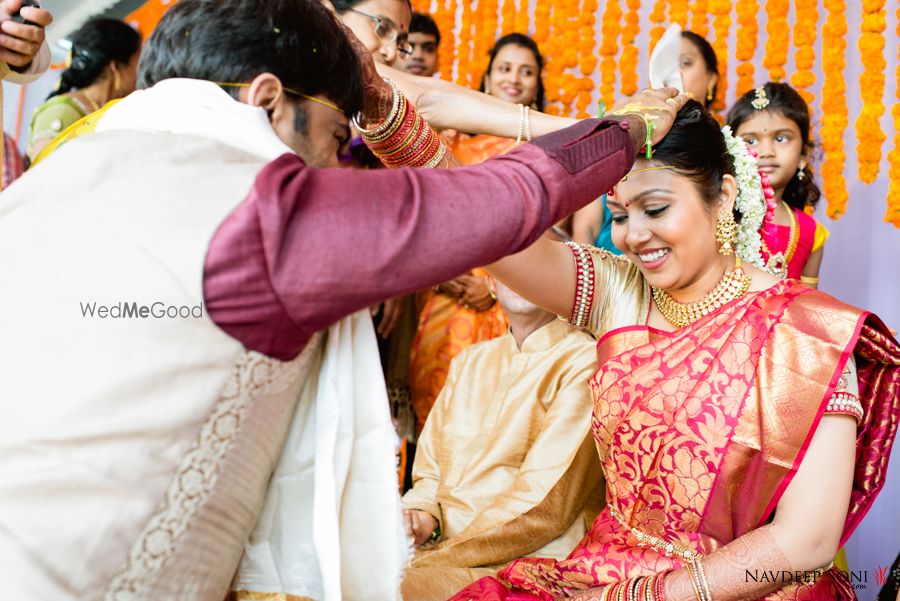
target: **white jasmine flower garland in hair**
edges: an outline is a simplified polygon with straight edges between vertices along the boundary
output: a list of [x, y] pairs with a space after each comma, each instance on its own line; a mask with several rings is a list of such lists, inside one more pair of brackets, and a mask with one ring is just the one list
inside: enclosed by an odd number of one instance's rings
[[760, 252], [761, 238], [759, 231], [764, 221], [767, 211], [767, 202], [755, 159], [742, 139], [733, 136], [731, 129], [726, 125], [722, 130], [728, 151], [733, 159], [737, 188], [735, 207], [741, 215], [736, 242], [736, 253], [741, 259], [750, 263], [759, 268], [764, 270], [764, 263]]

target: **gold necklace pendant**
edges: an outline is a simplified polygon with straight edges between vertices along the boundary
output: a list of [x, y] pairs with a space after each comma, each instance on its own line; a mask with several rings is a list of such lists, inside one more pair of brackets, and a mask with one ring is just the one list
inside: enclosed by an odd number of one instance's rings
[[720, 281], [714, 289], [698, 301], [691, 303], [681, 303], [672, 298], [670, 294], [662, 289], [652, 288], [653, 299], [658, 309], [665, 319], [677, 327], [684, 327], [713, 312], [731, 301], [744, 296], [750, 287], [751, 279], [743, 270], [740, 258], [736, 257], [734, 270], [725, 273]]
[[764, 236], [761, 237], [761, 246], [762, 254], [769, 256], [765, 266], [766, 271], [780, 279], [786, 279], [788, 275], [788, 267], [797, 248], [799, 224], [793, 210], [786, 202], [782, 201], [782, 203], [789, 216], [789, 235], [787, 245], [784, 252], [772, 253], [765, 241]]

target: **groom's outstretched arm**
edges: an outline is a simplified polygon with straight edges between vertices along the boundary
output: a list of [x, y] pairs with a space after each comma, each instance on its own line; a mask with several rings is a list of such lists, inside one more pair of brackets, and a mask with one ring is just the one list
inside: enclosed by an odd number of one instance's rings
[[527, 247], [551, 225], [605, 193], [629, 171], [645, 133], [642, 118], [625, 121], [590, 120], [538, 139], [506, 155], [476, 166], [445, 170], [409, 169], [392, 170], [310, 169], [295, 155], [285, 155], [268, 165], [259, 175], [249, 196], [226, 220], [213, 238], [205, 265], [204, 294], [210, 317], [223, 329], [252, 349], [283, 360], [298, 355], [312, 334], [344, 316], [384, 299], [423, 289]]

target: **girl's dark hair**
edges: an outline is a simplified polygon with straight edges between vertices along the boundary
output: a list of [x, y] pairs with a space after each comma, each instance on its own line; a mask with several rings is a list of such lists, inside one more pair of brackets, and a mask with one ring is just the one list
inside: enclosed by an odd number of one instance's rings
[[[767, 82], [763, 87], [769, 102], [763, 110], [781, 115], [795, 122], [799, 129], [803, 145], [803, 151], [806, 156], [811, 156], [814, 146], [810, 136], [810, 118], [808, 106], [799, 93], [786, 83]], [[815, 207], [821, 196], [821, 192], [814, 180], [812, 171], [808, 163], [802, 171], [803, 180], [795, 173], [788, 183], [781, 198], [791, 207], [802, 210], [809, 206]], [[733, 132], [737, 132], [744, 123], [755, 115], [758, 111], [752, 104], [756, 97], [756, 88], [744, 94], [728, 112], [727, 121]]]
[[[676, 171], [692, 180], [706, 204], [711, 208], [719, 201], [724, 175], [735, 175], [732, 157], [729, 153], [719, 124], [705, 108], [696, 100], [689, 100], [678, 113], [671, 129], [659, 143], [653, 146], [653, 164], [672, 166]], [[735, 211], [735, 220], [740, 222], [740, 213]]]
[[539, 50], [537, 43], [529, 36], [519, 33], [511, 33], [499, 38], [489, 54], [489, 62], [486, 71], [481, 80], [480, 87], [480, 92], [486, 92], [486, 78], [490, 73], [497, 55], [502, 48], [509, 45], [513, 45], [522, 47], [532, 52], [538, 67], [538, 85], [535, 100], [535, 105], [538, 111], [543, 112], [546, 104], [545, 91], [543, 76], [544, 60]]
[[141, 38], [138, 32], [122, 21], [106, 18], [96, 18], [88, 21], [72, 35], [71, 64], [62, 74], [59, 88], [49, 95], [48, 99], [75, 89], [85, 88], [96, 82], [107, 66], [115, 61], [126, 65], [141, 48]]
[[[694, 32], [686, 30], [682, 32], [682, 37], [686, 39], [694, 45], [699, 51], [703, 59], [708, 74], [713, 75], [718, 75], [718, 60], [713, 48], [705, 38]], [[718, 88], [718, 78], [712, 90], [712, 99], [708, 99], [704, 98], [702, 102], [707, 109], [710, 107], [715, 100]]]
[[[336, 12], [340, 14], [354, 8], [365, 0], [332, 0], [332, 4]], [[411, 4], [411, 0], [405, 0], [406, 3], [412, 12], [413, 8]]]
[[[335, 102], [345, 114], [352, 115], [360, 110], [364, 99], [362, 66], [336, 17], [319, 0], [180, 0], [167, 11], [147, 43], [139, 65], [138, 88], [148, 88], [168, 78], [187, 78], [218, 82], [248, 82], [261, 73], [269, 72], [278, 77], [285, 87], [310, 96], [321, 94]], [[227, 88], [228, 93], [236, 94], [237, 88]]]

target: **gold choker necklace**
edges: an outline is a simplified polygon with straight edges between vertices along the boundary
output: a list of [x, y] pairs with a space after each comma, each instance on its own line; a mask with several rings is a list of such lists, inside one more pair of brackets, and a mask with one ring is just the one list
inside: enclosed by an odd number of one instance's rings
[[751, 281], [751, 277], [746, 275], [742, 267], [740, 258], [736, 256], [735, 267], [732, 271], [725, 273], [720, 281], [714, 289], [698, 301], [691, 303], [681, 303], [673, 299], [669, 293], [660, 289], [652, 288], [653, 299], [658, 309], [665, 319], [677, 327], [683, 327], [711, 313], [734, 299], [742, 297], [748, 291]]

